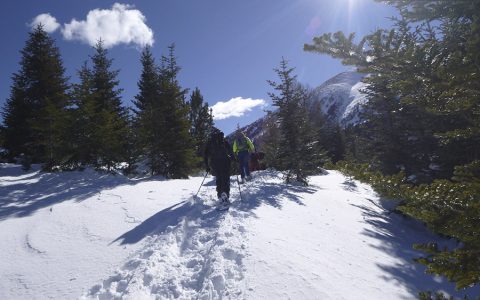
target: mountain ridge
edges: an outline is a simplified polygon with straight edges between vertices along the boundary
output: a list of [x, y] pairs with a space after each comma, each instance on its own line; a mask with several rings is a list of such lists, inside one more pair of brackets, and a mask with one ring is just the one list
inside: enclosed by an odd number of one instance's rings
[[[367, 75], [352, 71], [344, 71], [332, 77], [313, 89], [313, 98], [312, 107], [319, 103], [322, 112], [329, 121], [336, 123], [344, 127], [355, 124], [361, 121], [360, 114], [362, 110], [362, 106], [367, 102], [366, 94], [361, 91], [367, 86], [361, 81]], [[245, 126], [239, 129], [245, 132], [257, 145], [261, 144], [261, 140], [264, 133], [264, 129], [267, 116], [264, 116]], [[233, 132], [226, 137], [232, 140], [235, 132]]]

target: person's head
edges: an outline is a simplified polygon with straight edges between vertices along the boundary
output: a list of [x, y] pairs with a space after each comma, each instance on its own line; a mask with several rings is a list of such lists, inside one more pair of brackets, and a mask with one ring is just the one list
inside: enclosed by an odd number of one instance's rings
[[210, 134], [210, 138], [213, 140], [219, 140], [224, 138], [224, 133], [222, 131], [215, 127], [212, 127]]
[[237, 130], [236, 135], [237, 138], [241, 138], [245, 136], [245, 133], [243, 131], [239, 130]]

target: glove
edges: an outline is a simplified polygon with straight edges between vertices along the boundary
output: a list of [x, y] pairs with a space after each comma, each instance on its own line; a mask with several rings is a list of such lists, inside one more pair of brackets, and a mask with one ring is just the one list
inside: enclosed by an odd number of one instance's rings
[[208, 174], [211, 170], [209, 166], [207, 166], [205, 170], [206, 170], [206, 171]]

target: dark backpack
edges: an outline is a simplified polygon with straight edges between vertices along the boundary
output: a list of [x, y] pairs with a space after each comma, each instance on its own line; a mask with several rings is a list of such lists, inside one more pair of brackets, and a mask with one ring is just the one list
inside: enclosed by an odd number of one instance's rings
[[228, 145], [225, 141], [222, 134], [215, 134], [215, 133], [211, 135], [210, 142], [208, 146], [209, 148], [209, 157], [210, 163], [212, 167], [216, 168], [220, 167], [225, 164], [228, 164], [230, 160], [229, 156], [230, 154], [230, 149], [227, 149]]

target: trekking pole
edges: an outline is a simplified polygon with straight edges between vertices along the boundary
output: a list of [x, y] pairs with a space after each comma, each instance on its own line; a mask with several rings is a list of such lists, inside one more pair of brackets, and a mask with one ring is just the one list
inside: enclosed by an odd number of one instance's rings
[[239, 192], [241, 202], [242, 201], [243, 201], [241, 192], [239, 178], [238, 177], [238, 173], [237, 175], [237, 181]]
[[196, 194], [195, 195], [196, 198], [200, 190], [203, 185], [204, 181], [205, 180], [207, 175], [208, 175], [208, 171], [206, 171], [205, 175], [199, 188]]

